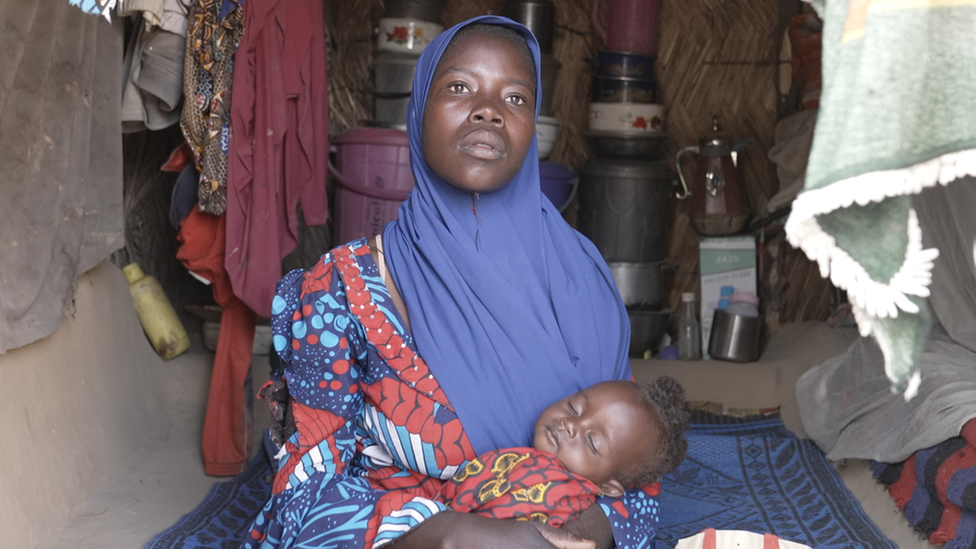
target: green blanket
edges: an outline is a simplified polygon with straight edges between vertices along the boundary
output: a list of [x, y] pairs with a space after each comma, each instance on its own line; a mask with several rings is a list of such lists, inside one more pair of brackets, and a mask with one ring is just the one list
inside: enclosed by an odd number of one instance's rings
[[813, 3], [824, 22], [822, 45], [823, 90], [804, 188], [795, 201], [786, 228], [789, 241], [818, 263], [822, 274], [848, 293], [862, 335], [874, 335], [884, 353], [892, 390], [912, 398], [920, 381], [915, 365], [928, 334], [930, 317], [926, 301], [936, 249], [923, 249], [921, 233], [910, 196], [938, 184], [946, 184], [965, 175], [976, 175], [976, 0], [818, 0]]

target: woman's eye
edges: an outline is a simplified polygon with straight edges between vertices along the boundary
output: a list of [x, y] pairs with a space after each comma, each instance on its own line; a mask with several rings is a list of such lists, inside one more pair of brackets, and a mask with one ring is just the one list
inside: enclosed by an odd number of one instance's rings
[[461, 83], [454, 82], [449, 85], [449, 90], [454, 93], [462, 93], [467, 90], [467, 86]]
[[527, 104], [527, 100], [523, 97], [518, 95], [514, 95], [509, 97], [509, 102], [517, 106], [521, 106]]

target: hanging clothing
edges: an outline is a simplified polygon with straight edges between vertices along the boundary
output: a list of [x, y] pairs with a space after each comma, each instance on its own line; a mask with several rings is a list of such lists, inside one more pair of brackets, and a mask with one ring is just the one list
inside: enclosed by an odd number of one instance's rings
[[122, 131], [128, 133], [146, 130], [161, 130], [180, 122], [183, 91], [183, 63], [186, 41], [185, 37], [158, 27], [147, 28], [138, 19], [125, 55], [123, 64]]
[[226, 183], [229, 134], [229, 106], [234, 56], [244, 31], [242, 7], [239, 0], [195, 0], [189, 11], [187, 29], [183, 76], [184, 80], [183, 93], [185, 98], [181, 118], [181, 126], [185, 139], [193, 151], [197, 168], [200, 172], [198, 195], [199, 210], [222, 216], [226, 207]]
[[223, 253], [225, 241], [225, 218], [193, 209], [181, 223], [178, 238], [182, 242], [176, 256], [188, 269], [210, 281], [215, 299], [223, 309], [205, 415], [202, 442], [202, 450], [205, 474], [216, 476], [232, 476], [245, 471], [253, 442], [251, 394], [247, 391], [257, 315], [234, 295], [223, 265]]
[[231, 139], [228, 166], [226, 267], [236, 294], [261, 316], [269, 316], [276, 283], [281, 277], [280, 261], [297, 246], [298, 238], [297, 208], [300, 201], [306, 224], [324, 225], [328, 215], [326, 184], [328, 155], [328, 96], [323, 2], [319, 0], [248, 0], [244, 8], [246, 33], [235, 60], [231, 114]]

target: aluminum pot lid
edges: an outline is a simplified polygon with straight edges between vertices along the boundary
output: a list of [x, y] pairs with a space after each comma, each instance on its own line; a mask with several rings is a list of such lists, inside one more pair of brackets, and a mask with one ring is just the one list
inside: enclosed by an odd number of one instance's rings
[[608, 177], [636, 179], [663, 180], [673, 181], [675, 174], [672, 169], [664, 161], [651, 161], [621, 158], [598, 158], [589, 159], [580, 169], [580, 173], [585, 176]]
[[380, 52], [375, 55], [373, 59], [374, 65], [405, 65], [416, 66], [420, 56], [408, 53], [392, 52]]

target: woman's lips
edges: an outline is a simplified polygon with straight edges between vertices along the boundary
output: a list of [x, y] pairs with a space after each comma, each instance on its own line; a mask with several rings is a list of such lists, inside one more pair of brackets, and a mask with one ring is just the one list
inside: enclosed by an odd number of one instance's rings
[[465, 137], [460, 144], [460, 148], [467, 153], [476, 158], [487, 160], [494, 160], [505, 156], [505, 149], [503, 140], [496, 133], [482, 130], [478, 130]]

